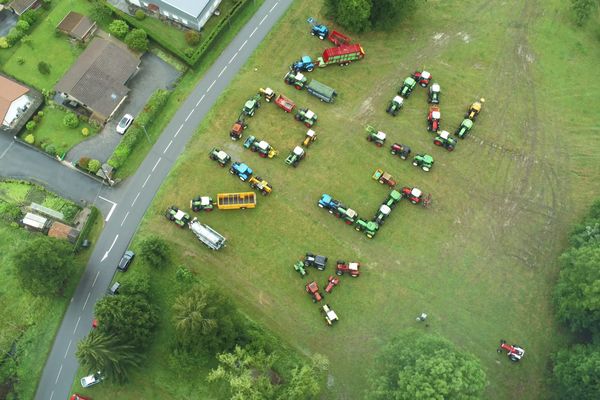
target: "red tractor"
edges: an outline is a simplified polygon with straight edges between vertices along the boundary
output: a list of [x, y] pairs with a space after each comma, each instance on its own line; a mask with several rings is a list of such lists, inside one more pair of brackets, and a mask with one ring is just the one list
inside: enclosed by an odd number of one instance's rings
[[396, 143], [394, 143], [391, 147], [391, 154], [394, 155], [398, 155], [402, 160], [406, 160], [410, 154], [412, 149], [408, 146], [402, 144]]
[[510, 345], [504, 340], [500, 340], [500, 346], [497, 350], [498, 354], [506, 350], [508, 358], [512, 361], [516, 362], [520, 361], [523, 357], [526, 351], [518, 345], [514, 344]]
[[242, 136], [244, 131], [248, 126], [245, 122], [243, 113], [241, 114], [239, 118], [237, 120], [233, 125], [230, 131], [230, 136], [232, 140], [239, 140]]
[[340, 276], [344, 274], [344, 273], [348, 273], [353, 277], [358, 277], [360, 274], [360, 263], [358, 262], [354, 262], [346, 263], [346, 262], [342, 260], [338, 260], [336, 264], [336, 274]]
[[412, 204], [416, 204], [420, 203], [423, 199], [423, 194], [421, 190], [417, 188], [415, 188], [403, 187], [401, 192], [402, 192], [403, 197], [408, 199]]
[[311, 297], [314, 303], [319, 302], [322, 300], [322, 296], [319, 291], [318, 285], [315, 280], [311, 282], [306, 284], [306, 291]]
[[339, 278], [333, 276], [329, 276], [328, 278], [328, 282], [326, 286], [325, 291], [327, 293], [331, 293], [331, 292], [335, 286], [339, 285]]
[[415, 71], [412, 76], [419, 85], [424, 88], [428, 86], [432, 78], [431, 74], [427, 71], [423, 70], [424, 71]]
[[435, 105], [433, 105], [429, 107], [429, 111], [427, 119], [428, 123], [427, 129], [432, 132], [436, 132], [440, 129], [441, 114], [439, 106]]

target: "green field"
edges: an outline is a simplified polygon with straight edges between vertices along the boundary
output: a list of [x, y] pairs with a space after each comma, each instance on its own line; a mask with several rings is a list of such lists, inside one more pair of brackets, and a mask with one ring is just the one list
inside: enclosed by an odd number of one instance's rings
[[[473, 353], [481, 360], [489, 380], [486, 399], [549, 399], [549, 355], [564, 340], [554, 320], [550, 296], [557, 273], [556, 258], [566, 244], [566, 233], [600, 191], [597, 125], [593, 113], [583, 111], [597, 106], [599, 42], [588, 30], [574, 30], [565, 2], [551, 1], [460, 2], [428, 1], [395, 31], [352, 35], [367, 51], [366, 59], [344, 68], [332, 66], [308, 75], [336, 88], [340, 95], [333, 106], [321, 102], [282, 83], [288, 64], [305, 53], [316, 57], [328, 45], [308, 35], [307, 15], [322, 19], [319, 0], [298, 1], [260, 47], [207, 118], [156, 197], [132, 246], [147, 234], [158, 233], [171, 242], [175, 258], [172, 268], [156, 273], [156, 294], [163, 311], [161, 328], [146, 367], [125, 387], [100, 386], [89, 393], [119, 393], [121, 398], [219, 398], [204, 384], [206, 365], [187, 375], [168, 367], [170, 327], [168, 309], [173, 299], [175, 265], [184, 264], [200, 277], [228, 291], [245, 313], [262, 324], [303, 355], [319, 352], [329, 356], [331, 368], [323, 398], [362, 399], [375, 353], [397, 332], [416, 325], [415, 317], [424, 310], [431, 316], [429, 329], [453, 341], [459, 348]], [[245, 191], [249, 188], [208, 159], [207, 154], [214, 145], [245, 162], [274, 185], [274, 192], [254, 210], [206, 213], [198, 216], [230, 240], [226, 250], [211, 253], [191, 235], [164, 220], [163, 210], [174, 203], [185, 208], [193, 195]], [[308, 156], [296, 170], [282, 163], [289, 150], [301, 141], [307, 129], [271, 104], [265, 104], [250, 121], [247, 133], [268, 141], [281, 153], [274, 160], [262, 159], [229, 139], [228, 132], [245, 100], [260, 87], [269, 86], [319, 114], [318, 139], [308, 150]], [[434, 146], [425, 126], [426, 91], [418, 87], [395, 119], [383, 112], [405, 76], [424, 66], [442, 86], [442, 128], [452, 131], [458, 126], [467, 105], [483, 95], [486, 105], [470, 136], [452, 154]], [[369, 177], [377, 166], [391, 172], [401, 185], [416, 186], [433, 195], [432, 208], [424, 209], [405, 202], [398, 205], [375, 239], [369, 240], [315, 206], [322, 193], [329, 193], [369, 219], [389, 192]], [[335, 259], [359, 260], [363, 265], [360, 279], [345, 278], [328, 300], [341, 318], [335, 329], [328, 329], [302, 287], [304, 282], [290, 266], [307, 251], [325, 254], [332, 260], [325, 274], [310, 270], [310, 275], [323, 285]], [[417, 152], [429, 152], [437, 161], [429, 175], [365, 141], [364, 125], [368, 123], [388, 133], [388, 141], [408, 144]], [[526, 358], [516, 366], [495, 351], [501, 338], [521, 344], [527, 351]]]

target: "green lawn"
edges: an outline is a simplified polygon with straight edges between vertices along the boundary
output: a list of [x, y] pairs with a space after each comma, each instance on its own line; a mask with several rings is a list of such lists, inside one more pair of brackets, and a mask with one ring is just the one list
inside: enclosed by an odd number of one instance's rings
[[[133, 247], [147, 234], [160, 234], [173, 244], [173, 267], [156, 273], [156, 295], [163, 308], [163, 324], [144, 368], [123, 389], [104, 384], [89, 391], [92, 396], [113, 393], [125, 399], [144, 398], [155, 399], [220, 398], [205, 382], [206, 363], [189, 375], [169, 365], [169, 307], [175, 295], [174, 266], [184, 264], [200, 278], [228, 291], [243, 311], [303, 354], [322, 353], [330, 357], [331, 370], [323, 399], [362, 399], [374, 354], [397, 332], [416, 325], [415, 317], [424, 310], [430, 315], [430, 329], [480, 358], [488, 377], [487, 399], [545, 399], [554, 391], [548, 386], [550, 353], [567, 339], [558, 333], [550, 297], [557, 271], [556, 258], [566, 244], [566, 233], [600, 191], [599, 142], [594, 114], [582, 111], [597, 106], [599, 46], [590, 29], [574, 30], [564, 1], [528, 2], [428, 1], [395, 31], [352, 35], [367, 51], [366, 59], [345, 68], [333, 66], [308, 74], [340, 92], [336, 105], [329, 105], [283, 84], [282, 77], [290, 62], [304, 54], [316, 56], [328, 45], [308, 35], [307, 14], [322, 20], [320, 0], [297, 1], [225, 92], [158, 193], [141, 226]], [[213, 145], [222, 148], [236, 160], [246, 161], [258, 174], [272, 182], [275, 191], [267, 198], [260, 197], [257, 210], [204, 213], [198, 216], [229, 239], [228, 247], [220, 252], [209, 251], [189, 233], [165, 221], [163, 210], [174, 203], [184, 208], [195, 195], [249, 190], [245, 185], [207, 159]], [[281, 154], [273, 160], [261, 159], [227, 137], [243, 103], [261, 86], [269, 86], [319, 114], [318, 138], [297, 170], [283, 164], [286, 154], [302, 139], [306, 129], [272, 104], [265, 104], [249, 122], [248, 134], [268, 140]], [[468, 104], [483, 95], [486, 105], [471, 134], [452, 154], [434, 146], [425, 128], [426, 91], [418, 87], [395, 119], [383, 112], [405, 76], [423, 65], [442, 86], [442, 126], [452, 132], [457, 127]], [[321, 193], [328, 193], [370, 218], [389, 191], [369, 178], [377, 166], [391, 172], [401, 185], [417, 186], [434, 197], [431, 209], [399, 204], [374, 240], [369, 240], [315, 206]], [[335, 259], [360, 260], [363, 274], [357, 280], [346, 277], [327, 299], [341, 318], [336, 327], [328, 330], [291, 265], [307, 251], [328, 255], [331, 263], [324, 274], [311, 270], [309, 275], [323, 285]], [[368, 123], [388, 133], [388, 141], [409, 144], [414, 151], [432, 153], [437, 163], [429, 175], [365, 141], [364, 125]], [[500, 339], [518, 343], [528, 351], [524, 361], [514, 365], [495, 351]]]

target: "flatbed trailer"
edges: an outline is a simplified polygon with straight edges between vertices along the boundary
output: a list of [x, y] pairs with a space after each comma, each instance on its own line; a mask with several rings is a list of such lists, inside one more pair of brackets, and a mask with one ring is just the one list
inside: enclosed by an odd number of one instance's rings
[[244, 192], [240, 193], [222, 193], [217, 195], [217, 205], [218, 209], [223, 210], [255, 208], [257, 203], [256, 194], [253, 192]]
[[292, 112], [295, 107], [295, 103], [290, 99], [285, 96], [280, 94], [281, 95], [278, 95], [275, 101], [275, 104], [286, 112]]

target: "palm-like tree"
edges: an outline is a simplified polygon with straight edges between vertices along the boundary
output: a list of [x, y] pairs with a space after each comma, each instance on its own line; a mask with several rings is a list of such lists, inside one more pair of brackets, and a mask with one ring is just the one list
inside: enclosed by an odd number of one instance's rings
[[101, 371], [105, 377], [109, 377], [118, 382], [123, 382], [127, 380], [131, 368], [139, 367], [142, 359], [142, 355], [136, 352], [133, 346], [126, 344], [121, 344], [115, 336], [110, 336], [98, 331], [94, 330], [78, 344], [78, 348], [76, 354], [80, 364], [85, 368], [91, 371]]
[[209, 303], [207, 291], [200, 286], [196, 286], [186, 293], [177, 297], [173, 306], [173, 321], [178, 335], [183, 339], [196, 337], [210, 333], [217, 325], [216, 319], [207, 316], [214, 313], [214, 308]]

